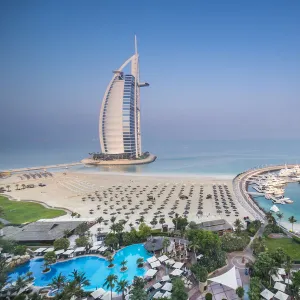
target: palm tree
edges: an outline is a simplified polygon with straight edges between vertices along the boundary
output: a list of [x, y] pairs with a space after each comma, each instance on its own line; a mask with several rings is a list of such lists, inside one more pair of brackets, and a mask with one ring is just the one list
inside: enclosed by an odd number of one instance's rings
[[165, 222], [165, 219], [164, 218], [160, 218], [159, 222], [162, 226]]
[[145, 219], [144, 216], [141, 216], [139, 220], [140, 223], [144, 223]]
[[294, 216], [290, 216], [292, 217], [289, 217], [288, 221], [289, 219], [289, 221], [292, 225], [292, 232], [293, 230], [293, 224], [297, 222], [297, 221]]
[[114, 258], [111, 256], [110, 255], [107, 259], [109, 263], [110, 263], [108, 267], [113, 267], [114, 266], [113, 261]]
[[166, 252], [167, 248], [170, 244], [170, 240], [169, 239], [165, 237], [163, 241], [163, 248], [166, 253], [167, 251]]
[[99, 217], [97, 220], [97, 223], [99, 223], [101, 229], [101, 223], [104, 222], [104, 218], [103, 217]]
[[10, 185], [7, 185], [6, 188], [7, 188], [7, 192], [10, 192]]
[[269, 224], [274, 224], [274, 218], [271, 212], [268, 212], [264, 215], [266, 215], [267, 220]]
[[118, 224], [114, 223], [110, 226], [110, 230], [115, 233], [117, 230], [117, 225]]
[[244, 226], [241, 221], [240, 219], [236, 219], [234, 223], [235, 228], [237, 233], [240, 233], [242, 229]]
[[74, 270], [71, 274], [71, 276], [73, 279], [76, 285], [77, 286], [81, 288], [81, 287], [90, 285], [90, 282], [86, 277], [84, 272], [79, 272], [76, 270]]
[[112, 216], [110, 220], [112, 224], [113, 223], [114, 224], [116, 220], [116, 217], [114, 216]]
[[103, 285], [103, 287], [106, 287], [110, 289], [111, 293], [111, 300], [112, 298], [112, 290], [115, 286], [115, 281], [116, 283], [118, 279], [117, 275], [111, 274], [107, 276], [105, 281]]
[[177, 227], [179, 214], [177, 213], [175, 213], [175, 219], [174, 217], [175, 223], [175, 229], [177, 232]]
[[127, 264], [127, 260], [122, 260], [124, 261], [120, 261], [122, 262], [120, 263], [122, 267], [121, 270], [121, 271], [125, 271], [127, 269], [126, 264]]
[[58, 289], [60, 292], [61, 288], [63, 288], [66, 283], [66, 277], [60, 273], [59, 274], [59, 275], [55, 277], [52, 278], [52, 281], [50, 285], [53, 289]]
[[195, 259], [197, 262], [196, 250], [199, 250], [200, 248], [199, 244], [194, 240], [190, 242], [188, 246], [189, 248], [193, 249], [194, 255], [195, 255]]
[[119, 293], [122, 293], [122, 300], [126, 299], [125, 298], [125, 291], [129, 284], [128, 285], [128, 281], [124, 280], [121, 280], [117, 282], [117, 287], [116, 291]]
[[29, 281], [31, 281], [35, 278], [31, 275], [33, 275], [33, 272], [28, 271], [25, 276], [26, 276], [26, 280]]
[[141, 258], [138, 258], [136, 262], [138, 267], [141, 268], [143, 266], [144, 262], [144, 258], [140, 257]]
[[19, 276], [16, 281], [15, 286], [15, 287], [18, 292], [26, 286], [26, 282], [23, 277]]
[[154, 226], [158, 224], [156, 223], [158, 223], [156, 218], [152, 218], [154, 219], [149, 223]]

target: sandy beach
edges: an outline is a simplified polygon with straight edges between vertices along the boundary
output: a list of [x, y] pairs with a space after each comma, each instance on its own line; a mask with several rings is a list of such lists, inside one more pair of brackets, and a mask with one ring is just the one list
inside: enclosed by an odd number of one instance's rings
[[[63, 207], [80, 214], [81, 218], [89, 218], [94, 219], [102, 216], [105, 221], [101, 226], [104, 232], [111, 225], [110, 218], [116, 216], [117, 220], [124, 219], [128, 221], [126, 225], [129, 229], [129, 225], [138, 226], [138, 220], [142, 215], [149, 226], [151, 221], [156, 216], [158, 223], [161, 217], [165, 219], [166, 224], [173, 228], [172, 219], [176, 213], [186, 216], [189, 221], [202, 222], [217, 219], [225, 219], [231, 224], [238, 218], [242, 219], [246, 216], [255, 219], [236, 200], [232, 190], [232, 180], [223, 178], [202, 177], [158, 176], [144, 176], [110, 173], [82, 173], [69, 170], [63, 173], [59, 172], [47, 177], [27, 179], [20, 174], [15, 174], [5, 179], [1, 179], [0, 186], [10, 185], [11, 190], [8, 194], [18, 200], [29, 200], [40, 201], [52, 207]], [[22, 189], [22, 184], [35, 184], [35, 187]], [[59, 218], [63, 219], [70, 218], [70, 214]], [[38, 187], [39, 183], [47, 184], [43, 187]], [[160, 224], [151, 227], [162, 228]], [[15, 189], [17, 183], [19, 186], [20, 190]], [[181, 199], [184, 195], [188, 199]]]

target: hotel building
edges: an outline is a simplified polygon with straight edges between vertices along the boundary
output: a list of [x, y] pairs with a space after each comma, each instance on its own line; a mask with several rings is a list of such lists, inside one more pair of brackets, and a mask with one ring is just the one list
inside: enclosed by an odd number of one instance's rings
[[[148, 83], [141, 83], [139, 79], [139, 57], [137, 49], [137, 41], [135, 36], [135, 53], [117, 70], [113, 72], [114, 74], [105, 92], [102, 102], [99, 120], [99, 136], [102, 153], [112, 157], [121, 158], [136, 158], [140, 157], [142, 153], [141, 142], [140, 111], [140, 87], [150, 86]], [[131, 70], [130, 74], [124, 74], [123, 69], [131, 63]]]

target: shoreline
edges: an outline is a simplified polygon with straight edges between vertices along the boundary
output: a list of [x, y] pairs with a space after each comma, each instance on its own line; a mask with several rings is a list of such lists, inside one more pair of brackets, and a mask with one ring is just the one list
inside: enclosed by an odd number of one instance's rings
[[[253, 219], [253, 215], [242, 206], [236, 199], [232, 186], [232, 176], [213, 177], [208, 175], [180, 174], [148, 174], [108, 172], [86, 172], [67, 170], [64, 172], [54, 172], [47, 178], [28, 177], [28, 179], [17, 174], [12, 175], [8, 178], [0, 180], [0, 187], [10, 185], [11, 192], [7, 193], [12, 197], [19, 200], [33, 200], [45, 203], [52, 207], [61, 207], [80, 214], [80, 218], [95, 218], [103, 217], [105, 221], [101, 227], [104, 232], [109, 230], [111, 218], [113, 214], [119, 219], [124, 219], [128, 221], [125, 230], [130, 230], [130, 223], [134, 227], [139, 227], [139, 219], [143, 216], [146, 224], [151, 224], [152, 218], [164, 218], [169, 228], [175, 227], [172, 221], [175, 213], [185, 216], [191, 221], [198, 223], [221, 219], [225, 219], [232, 225], [237, 217], [242, 218], [248, 216]], [[34, 188], [17, 189], [16, 187], [25, 184], [34, 184]], [[214, 188], [217, 189], [215, 202], [207, 195], [214, 195]], [[180, 194], [188, 196], [189, 201], [180, 200]], [[64, 220], [70, 219], [69, 214], [55, 219]], [[151, 227], [155, 229], [161, 228], [161, 224], [157, 223]], [[221, 202], [221, 192], [225, 194], [225, 203]], [[149, 201], [148, 195], [154, 196], [155, 201]], [[42, 187], [38, 186], [39, 182], [46, 185]], [[227, 195], [224, 185], [229, 190]], [[228, 207], [232, 205], [233, 209]]]

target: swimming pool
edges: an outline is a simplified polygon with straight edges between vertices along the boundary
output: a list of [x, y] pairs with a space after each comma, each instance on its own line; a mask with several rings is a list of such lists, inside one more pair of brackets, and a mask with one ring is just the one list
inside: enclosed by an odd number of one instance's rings
[[[50, 284], [53, 277], [57, 276], [60, 272], [67, 277], [75, 269], [81, 272], [85, 272], [86, 276], [90, 281], [91, 285], [85, 288], [87, 290], [93, 290], [97, 288], [102, 287], [107, 276], [111, 274], [114, 274], [118, 276], [118, 280], [125, 280], [132, 282], [134, 276], [143, 276], [146, 271], [144, 268], [137, 268], [136, 260], [140, 257], [144, 257], [144, 260], [152, 256], [145, 248], [143, 244], [135, 244], [130, 246], [129, 246], [122, 249], [115, 254], [113, 263], [116, 265], [110, 269], [108, 267], [109, 263], [105, 259], [94, 256], [85, 256], [79, 257], [66, 261], [56, 263], [51, 266], [51, 272], [44, 274], [42, 273], [43, 267], [43, 258], [32, 259], [25, 264], [18, 267], [9, 275], [12, 280], [16, 280], [19, 275], [23, 275], [30, 271], [33, 272], [34, 278], [35, 276], [34, 285], [39, 286], [46, 286]], [[124, 272], [120, 271], [121, 267], [120, 262], [127, 259], [127, 266], [128, 270]]]

